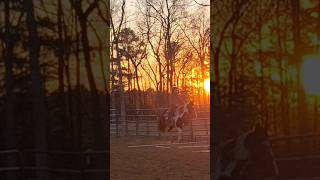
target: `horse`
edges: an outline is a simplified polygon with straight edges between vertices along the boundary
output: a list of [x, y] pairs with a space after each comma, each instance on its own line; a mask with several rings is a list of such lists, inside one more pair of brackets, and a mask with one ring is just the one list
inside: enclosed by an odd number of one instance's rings
[[178, 131], [178, 142], [180, 142], [182, 138], [183, 131], [183, 127], [187, 125], [197, 117], [197, 114], [195, 110], [194, 105], [192, 101], [190, 101], [178, 107], [177, 107], [165, 110], [160, 116], [159, 121], [159, 128], [160, 132], [165, 134], [166, 138], [168, 133], [173, 129], [176, 128]]
[[235, 180], [239, 179], [244, 180], [254, 180], [273, 179], [277, 177], [279, 173], [268, 137], [267, 132], [265, 128], [258, 124], [254, 128], [234, 139], [229, 140], [224, 143], [221, 147], [219, 152], [219, 156], [217, 165], [219, 166], [217, 169], [216, 179], [221, 180]]

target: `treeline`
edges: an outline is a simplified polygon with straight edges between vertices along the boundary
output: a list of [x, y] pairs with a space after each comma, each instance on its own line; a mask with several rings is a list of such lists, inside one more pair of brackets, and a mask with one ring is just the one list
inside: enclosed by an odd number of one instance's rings
[[235, 132], [246, 129], [255, 122], [261, 122], [267, 126], [272, 136], [312, 133], [319, 130], [317, 119], [318, 105], [315, 97], [305, 92], [301, 78], [301, 66], [306, 55], [313, 55], [319, 52], [319, 13], [320, 1], [281, 0], [277, 1], [267, 0], [257, 1], [241, 0], [239, 1], [217, 1], [211, 7], [212, 51], [212, 80], [214, 91], [214, 103], [215, 107], [214, 114], [216, 126], [224, 127], [225, 131], [217, 134], [233, 136]]
[[[89, 148], [94, 149], [106, 150], [107, 113], [106, 108], [106, 93], [108, 48], [106, 44], [109, 24], [109, 1], [95, 0], [91, 1], [77, 0], [64, 1], [60, 0], [51, 1], [47, 0], [38, 1], [28, 0], [11, 0], [9, 1], [0, 1], [0, 60], [0, 97], [1, 107], [0, 130], [1, 134], [0, 149], [34, 149], [38, 151], [59, 150], [82, 151]], [[47, 167], [48, 163], [47, 157], [43, 156], [39, 153], [34, 156], [37, 167]], [[47, 179], [42, 175], [37, 176], [41, 179]], [[16, 161], [11, 159], [8, 163]]]
[[[139, 108], [144, 109], [164, 108], [168, 108], [168, 101], [167, 97], [171, 94], [158, 92], [152, 89], [148, 89], [145, 91], [140, 91], [140, 92], [136, 90], [126, 91], [124, 95], [126, 100], [125, 103], [126, 108], [131, 109], [137, 109], [137, 103], [135, 102], [139, 101]], [[119, 97], [121, 96], [120, 92], [116, 91], [112, 91], [110, 95], [111, 95], [111, 103], [110, 108], [115, 109], [120, 109], [121, 105], [120, 101], [116, 101], [121, 98]], [[188, 98], [183, 100], [187, 101], [190, 100], [194, 102], [195, 104], [200, 105], [208, 105], [210, 100], [208, 96], [206, 99], [199, 97], [185, 97], [185, 94], [181, 93], [179, 95], [184, 98]], [[137, 95], [139, 95], [139, 99], [137, 99]]]
[[[129, 94], [136, 91], [135, 100], [136, 107], [139, 107], [143, 100], [142, 94], [148, 89], [152, 89], [160, 94], [169, 94], [174, 87], [187, 91], [190, 97], [203, 97], [209, 99], [203, 87], [203, 81], [209, 78], [210, 37], [208, 9], [202, 6], [197, 5], [193, 1], [183, 0], [164, 1], [160, 0], [153, 1], [147, 0], [132, 2], [122, 0], [120, 1], [112, 1], [111, 6], [112, 19], [111, 20], [111, 62], [110, 66], [111, 70], [111, 78], [110, 85], [112, 91], [118, 92], [124, 94], [127, 90]], [[166, 98], [165, 104], [169, 101], [167, 95]], [[198, 103], [204, 103], [203, 98]], [[190, 12], [187, 8], [191, 8]]]

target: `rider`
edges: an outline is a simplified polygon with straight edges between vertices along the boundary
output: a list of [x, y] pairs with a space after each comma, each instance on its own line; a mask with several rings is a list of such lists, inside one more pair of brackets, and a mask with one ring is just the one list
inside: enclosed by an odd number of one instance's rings
[[169, 102], [170, 106], [169, 105], [170, 109], [169, 112], [169, 116], [171, 119], [174, 115], [174, 111], [175, 113], [176, 108], [184, 104], [185, 102], [185, 98], [182, 98], [179, 94], [178, 88], [177, 87], [173, 87], [172, 92], [170, 96]]

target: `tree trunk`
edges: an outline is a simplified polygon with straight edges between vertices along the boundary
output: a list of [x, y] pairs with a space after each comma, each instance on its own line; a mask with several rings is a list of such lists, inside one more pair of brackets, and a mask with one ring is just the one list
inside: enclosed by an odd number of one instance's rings
[[70, 126], [70, 132], [71, 144], [73, 147], [74, 148], [76, 147], [75, 140], [75, 136], [74, 135], [76, 131], [75, 128], [76, 123], [74, 122], [73, 105], [73, 99], [74, 95], [72, 91], [72, 87], [70, 73], [70, 53], [71, 47], [70, 43], [71, 41], [69, 36], [68, 35], [68, 31], [67, 26], [68, 25], [64, 24], [63, 28], [64, 36], [65, 34], [64, 42], [66, 49], [67, 49], [64, 54], [64, 59], [66, 62], [66, 64], [64, 70], [66, 77], [67, 84], [68, 90], [68, 95], [66, 105], [66, 109], [67, 115], [66, 113], [66, 118], [68, 118], [69, 128]]
[[87, 17], [86, 17], [82, 14], [78, 14], [79, 21], [81, 29], [80, 31], [81, 33], [81, 40], [83, 49], [83, 53], [85, 62], [85, 67], [89, 85], [91, 92], [92, 104], [91, 111], [89, 112], [93, 113], [93, 119], [92, 123], [93, 127], [93, 131], [95, 135], [95, 144], [97, 147], [103, 145], [102, 143], [103, 143], [106, 138], [105, 127], [105, 123], [103, 119], [101, 117], [99, 97], [97, 88], [92, 69], [90, 53], [91, 51], [88, 38], [87, 23]]
[[[111, 21], [110, 23], [111, 16], [110, 18], [111, 14], [110, 9], [108, 8], [107, 11], [107, 18], [108, 22], [107, 23], [106, 44], [106, 50], [107, 48], [106, 54], [107, 64], [106, 62], [106, 67], [103, 67], [103, 69], [106, 68], [106, 72], [105, 76], [106, 80], [105, 79], [106, 87], [106, 107], [108, 108], [106, 112], [106, 120], [107, 118], [106, 126], [107, 130], [110, 130], [110, 120], [111, 120], [110, 116], [111, 100], [112, 100], [110, 96], [110, 82], [109, 84], [110, 78], [110, 61], [111, 57], [112, 57], [110, 53], [111, 49], [110, 39], [111, 31], [110, 33], [111, 27]], [[110, 134], [108, 134], [107, 143], [107, 148], [110, 149]], [[108, 0], [107, 3], [107, 7], [108, 7], [110, 7], [110, 1]], [[107, 159], [111, 158], [110, 157], [110, 153], [107, 153]], [[110, 168], [110, 166], [108, 163], [107, 168]]]
[[[289, 95], [290, 97], [289, 92], [290, 94], [289, 87], [288, 72], [289, 66], [287, 61], [284, 65], [283, 63], [283, 76], [284, 84], [283, 88], [284, 104], [285, 106], [284, 111], [286, 115], [286, 119], [287, 123], [285, 124], [287, 127], [287, 132], [289, 136], [291, 132], [291, 123], [290, 119], [294, 119], [290, 116], [291, 110], [290, 112]], [[288, 50], [287, 46], [284, 46], [284, 54], [288, 54]], [[287, 42], [287, 36], [284, 36], [284, 42]], [[287, 27], [285, 27], [284, 32], [287, 32]]]
[[261, 104], [260, 113], [261, 113], [263, 117], [262, 117], [261, 121], [264, 121], [267, 117], [267, 109], [266, 104], [265, 97], [267, 94], [265, 88], [265, 84], [264, 75], [265, 77], [264, 71], [265, 65], [264, 60], [262, 56], [262, 17], [261, 1], [258, 1], [258, 14], [259, 12], [258, 18], [258, 22], [257, 27], [258, 25], [258, 59], [260, 63], [260, 88], [261, 88], [260, 92]]
[[214, 101], [213, 103], [217, 105], [220, 104], [220, 78], [219, 61], [220, 47], [215, 48], [215, 51], [213, 51], [214, 56], [213, 59], [213, 65], [212, 63], [213, 69], [214, 81], [215, 83], [213, 87], [214, 87], [214, 93], [213, 95]]
[[108, 82], [106, 77], [105, 68], [106, 68], [105, 65], [103, 58], [104, 57], [103, 54], [103, 48], [102, 43], [99, 38], [99, 60], [101, 71], [101, 73], [104, 83], [107, 83]]
[[162, 71], [162, 67], [161, 69], [162, 65], [160, 60], [158, 57], [157, 62], [158, 62], [158, 66], [159, 80], [159, 90], [162, 94], [163, 90], [163, 80]]
[[138, 91], [137, 94], [138, 92], [138, 97], [136, 103], [137, 101], [137, 108], [140, 108], [141, 94], [141, 90], [139, 81], [138, 70], [138, 66], [136, 65], [134, 66], [135, 70], [136, 83]]
[[306, 99], [304, 90], [302, 86], [300, 78], [301, 74], [302, 54], [301, 50], [302, 46], [302, 42], [300, 34], [300, 5], [299, 0], [291, 0], [292, 10], [293, 33], [294, 45], [294, 56], [293, 54], [294, 61], [296, 65], [297, 76], [296, 77], [297, 84], [298, 90], [297, 88], [298, 94], [298, 125], [300, 133], [304, 133], [306, 130], [306, 126], [311, 122], [307, 122], [303, 119], [307, 113], [306, 103]]
[[[38, 151], [47, 151], [48, 146], [47, 143], [47, 134], [46, 130], [47, 126], [47, 119], [46, 115], [47, 111], [45, 103], [45, 98], [42, 80], [41, 78], [39, 58], [40, 44], [39, 40], [36, 20], [35, 20], [33, 0], [25, 0], [26, 21], [27, 29], [29, 33], [28, 39], [29, 55], [29, 59], [31, 71], [31, 78], [32, 96], [33, 100], [32, 105], [34, 127], [35, 149]], [[35, 163], [37, 168], [47, 168], [47, 155], [43, 153], [36, 153], [36, 159]], [[38, 180], [48, 180], [49, 176], [47, 171], [36, 171], [36, 176]]]
[[[15, 105], [15, 101], [13, 89], [13, 62], [14, 56], [13, 52], [14, 48], [14, 43], [12, 39], [11, 33], [10, 12], [10, 8], [9, 1], [4, 1], [5, 5], [5, 11], [4, 15], [5, 17], [5, 34], [4, 32], [5, 40], [5, 48], [3, 54], [4, 54], [5, 70], [5, 119], [4, 117], [5, 123], [4, 131], [5, 139], [5, 149], [13, 149], [17, 148], [16, 141], [15, 117], [14, 113]], [[15, 166], [16, 159], [13, 157], [8, 157], [7, 162], [7, 167]], [[17, 179], [15, 173], [8, 173], [7, 179], [13, 179], [13, 180]]]
[[[117, 61], [115, 62], [118, 69], [119, 84], [120, 98], [120, 116], [122, 127], [122, 135], [126, 135], [127, 131], [126, 116], [125, 98], [125, 94], [123, 82], [123, 76], [121, 64], [120, 54], [119, 50], [118, 35], [116, 32], [115, 27], [112, 20], [112, 16], [110, 16], [110, 20], [112, 28], [113, 28], [114, 36], [114, 42], [116, 54], [115, 60]], [[118, 28], [118, 32], [120, 32], [124, 17], [126, 0], [122, 0], [121, 13], [122, 11], [121, 20]]]
[[278, 39], [278, 46], [279, 50], [278, 63], [279, 72], [280, 82], [280, 98], [281, 120], [280, 125], [284, 134], [287, 135], [289, 135], [289, 122], [287, 117], [285, 101], [285, 93], [284, 82], [283, 69], [283, 65], [282, 52], [283, 54], [281, 39], [280, 22], [279, 17], [280, 19], [280, 9], [279, 11], [280, 5], [280, 1], [277, 1], [276, 14], [277, 33]]
[[116, 56], [117, 62], [118, 72], [119, 78], [120, 102], [120, 110], [122, 125], [122, 135], [126, 135], [127, 133], [126, 113], [125, 100], [125, 94], [123, 82], [123, 78], [121, 62], [119, 61], [121, 61], [119, 57], [120, 57], [119, 53], [118, 40], [116, 40], [115, 45], [116, 43], [116, 48], [117, 54], [116, 52], [117, 58]]
[[75, 73], [76, 77], [76, 97], [75, 108], [77, 112], [76, 118], [74, 120], [74, 124], [77, 125], [75, 129], [74, 130], [74, 138], [75, 142], [74, 143], [76, 147], [80, 148], [82, 143], [80, 142], [82, 141], [81, 138], [81, 122], [82, 124], [81, 117], [82, 119], [81, 114], [82, 111], [81, 106], [81, 94], [80, 89], [81, 83], [80, 76], [81, 72], [80, 65], [80, 44], [78, 28], [78, 19], [79, 18], [75, 17], [75, 24], [76, 42], [76, 49], [75, 53], [76, 63], [76, 69]]
[[[64, 126], [63, 129], [63, 135], [65, 140], [68, 140], [68, 121], [66, 118], [66, 101], [64, 89], [64, 67], [65, 69], [64, 61], [65, 49], [64, 45], [63, 32], [63, 13], [62, 4], [61, 0], [58, 0], [57, 4], [58, 4], [57, 14], [58, 22], [58, 37], [59, 41], [58, 54], [58, 71], [59, 91], [59, 99], [61, 115], [61, 121]], [[63, 146], [70, 143], [64, 141]]]
[[81, 29], [80, 31], [81, 33], [81, 38], [83, 50], [83, 52], [85, 63], [85, 67], [87, 75], [89, 86], [91, 91], [95, 94], [97, 94], [97, 88], [93, 73], [91, 63], [91, 58], [90, 54], [91, 50], [89, 44], [87, 26], [87, 18], [82, 15], [78, 15], [80, 25]]

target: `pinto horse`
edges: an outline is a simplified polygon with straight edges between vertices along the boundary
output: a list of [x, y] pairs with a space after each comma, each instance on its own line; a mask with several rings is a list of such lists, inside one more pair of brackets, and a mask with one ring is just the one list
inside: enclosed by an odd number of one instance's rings
[[182, 138], [183, 131], [183, 127], [187, 125], [196, 118], [197, 115], [195, 109], [194, 110], [194, 105], [192, 101], [188, 102], [175, 108], [168, 109], [163, 112], [160, 117], [159, 124], [159, 130], [167, 136], [167, 132], [168, 134], [172, 129], [176, 128], [178, 131], [178, 142], [180, 142]]
[[220, 153], [218, 160], [218, 176], [217, 180], [255, 180], [272, 179], [278, 176], [278, 169], [272, 150], [268, 137], [267, 132], [264, 128], [257, 124], [253, 129], [239, 136], [238, 138], [230, 140], [223, 144]]

